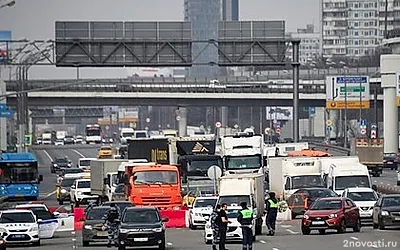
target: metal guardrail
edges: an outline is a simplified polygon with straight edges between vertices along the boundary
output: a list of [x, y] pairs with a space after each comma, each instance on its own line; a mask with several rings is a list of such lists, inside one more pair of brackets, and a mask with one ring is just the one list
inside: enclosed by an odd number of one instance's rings
[[310, 145], [315, 146], [313, 147], [320, 149], [318, 150], [324, 151], [328, 148], [328, 152], [334, 155], [335, 155], [334, 151], [337, 154], [339, 154], [343, 156], [344, 155], [349, 155], [350, 151], [350, 149], [343, 147], [332, 145], [327, 144], [325, 143], [310, 141], [308, 141]]

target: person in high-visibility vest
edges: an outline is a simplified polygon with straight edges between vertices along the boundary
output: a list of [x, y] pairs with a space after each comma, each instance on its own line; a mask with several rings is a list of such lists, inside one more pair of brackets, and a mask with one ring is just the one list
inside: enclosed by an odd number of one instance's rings
[[253, 233], [252, 229], [253, 217], [253, 213], [251, 209], [247, 208], [247, 202], [243, 202], [239, 205], [241, 205], [242, 209], [239, 213], [237, 219], [238, 221], [241, 225], [243, 238], [242, 243], [243, 250], [251, 250], [253, 245]]
[[275, 196], [275, 194], [276, 193], [272, 192], [268, 195], [270, 196], [269, 200], [268, 198], [266, 204], [266, 209], [267, 213], [266, 220], [267, 227], [269, 231], [268, 235], [272, 237], [275, 233], [276, 225], [277, 214], [278, 214], [279, 203]]

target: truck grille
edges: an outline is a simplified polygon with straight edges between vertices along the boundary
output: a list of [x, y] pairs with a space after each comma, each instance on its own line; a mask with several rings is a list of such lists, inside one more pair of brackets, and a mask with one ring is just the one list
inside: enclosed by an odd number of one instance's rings
[[361, 207], [360, 206], [361, 210], [366, 211], [368, 211], [372, 209], [372, 207]]
[[142, 200], [144, 204], [155, 205], [159, 205], [157, 204], [164, 205], [168, 205], [170, 203], [171, 199], [171, 197], [169, 196], [163, 196], [165, 197], [157, 196], [154, 197], [150, 196], [144, 196], [143, 195]]

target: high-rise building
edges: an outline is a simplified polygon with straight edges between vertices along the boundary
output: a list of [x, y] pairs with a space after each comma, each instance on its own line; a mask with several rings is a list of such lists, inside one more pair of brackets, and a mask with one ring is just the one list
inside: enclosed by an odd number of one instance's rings
[[[304, 65], [312, 65], [313, 61], [314, 61], [319, 57], [321, 44], [320, 37], [320, 33], [315, 32], [314, 25], [308, 24], [305, 29], [297, 29], [297, 32], [289, 33], [288, 36], [293, 39], [300, 39], [299, 57], [300, 63]], [[286, 56], [292, 60], [292, 54], [293, 50], [290, 44]]]
[[223, 21], [238, 21], [239, 19], [239, 0], [221, 0], [221, 16]]
[[[321, 20], [323, 47], [323, 55], [327, 57], [358, 57], [371, 55], [381, 43], [384, 38], [385, 30], [392, 30], [400, 25], [400, 0], [321, 0]], [[388, 4], [386, 12], [386, 3]]]
[[[218, 49], [212, 45], [207, 45], [204, 41], [207, 41], [211, 39], [218, 40], [218, 24], [221, 19], [220, 2], [222, 0], [184, 0], [184, 20], [191, 22], [192, 28], [192, 39], [197, 42], [192, 44], [192, 55], [196, 64], [202, 64], [200, 65], [193, 65], [189, 70], [189, 75], [192, 77], [214, 77], [219, 74], [219, 70], [218, 66], [206, 65], [203, 64], [218, 63]], [[202, 41], [204, 43], [199, 43], [198, 41]]]

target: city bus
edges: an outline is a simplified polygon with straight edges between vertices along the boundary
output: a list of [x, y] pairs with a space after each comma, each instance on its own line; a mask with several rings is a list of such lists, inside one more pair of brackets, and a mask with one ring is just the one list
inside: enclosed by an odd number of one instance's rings
[[35, 157], [32, 153], [4, 153], [0, 155], [0, 199], [13, 199], [36, 200], [39, 198], [39, 183], [43, 180], [43, 176], [38, 174], [38, 163]]
[[87, 125], [86, 128], [86, 139], [85, 139], [87, 144], [99, 144], [102, 142], [101, 133], [101, 129], [100, 125], [96, 124], [92, 125]]

